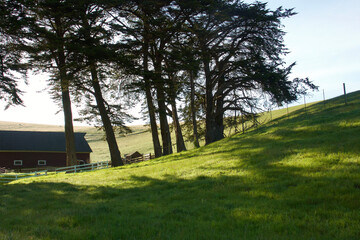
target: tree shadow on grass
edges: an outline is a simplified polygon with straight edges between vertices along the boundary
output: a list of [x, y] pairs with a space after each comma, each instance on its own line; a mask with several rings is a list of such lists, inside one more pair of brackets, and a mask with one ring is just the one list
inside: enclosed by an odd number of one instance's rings
[[[240, 239], [289, 239], [289, 235], [293, 239], [352, 239], [360, 230], [358, 224], [360, 217], [357, 211], [359, 204], [346, 198], [340, 199], [331, 192], [322, 191], [309, 187], [310, 183], [323, 187], [330, 183], [334, 184], [335, 180], [322, 177], [314, 178], [293, 175], [297, 179], [277, 182], [274, 178], [263, 182], [240, 176], [222, 176], [214, 177], [202, 176], [192, 179], [181, 179], [171, 174], [158, 179], [142, 176], [132, 176], [131, 178], [136, 184], [127, 188], [104, 186], [84, 186], [65, 183], [43, 183], [15, 184], [0, 186], [1, 193], [0, 214], [1, 214], [0, 239]], [[342, 195], [352, 199], [359, 195], [360, 190], [350, 196], [349, 189], [343, 188]], [[292, 171], [283, 167], [290, 175]]]
[[[338, 97], [326, 102], [325, 107], [322, 101], [307, 108], [306, 112], [302, 108], [291, 113], [290, 116], [283, 116], [276, 119], [265, 125], [244, 134], [239, 134], [200, 148], [149, 161], [144, 163], [130, 166], [127, 168], [134, 168], [190, 159], [199, 156], [212, 158], [217, 154], [225, 154], [232, 155], [237, 154], [242, 157], [254, 159], [265, 157], [276, 152], [277, 146], [282, 146], [276, 160], [270, 156], [271, 161], [280, 161], [292, 154], [298, 153], [306, 150], [315, 152], [318, 154], [326, 153], [327, 154], [345, 152], [359, 154], [360, 144], [356, 139], [354, 141], [355, 136], [360, 133], [360, 129], [356, 126], [346, 126], [338, 124], [342, 121], [349, 122], [359, 122], [360, 114], [360, 91], [347, 94], [348, 103], [345, 107], [343, 96]], [[247, 149], [261, 148], [264, 149], [256, 155], [248, 154]], [[267, 136], [271, 133], [271, 139]], [[352, 141], [351, 145], [348, 141]]]
[[[308, 109], [308, 113], [312, 112], [317, 113], [312, 115], [304, 113], [303, 108], [292, 113], [290, 117], [284, 116], [272, 121], [268, 124], [246, 134], [239, 134], [225, 140], [221, 143], [226, 152], [231, 155], [241, 154], [247, 159], [246, 155], [251, 156], [252, 159], [263, 159], [262, 155], [270, 161], [281, 161], [290, 154], [299, 153], [307, 151], [317, 154], [336, 154], [341, 153], [356, 154], [360, 154], [360, 143], [358, 139], [360, 132], [359, 124], [360, 120], [360, 92], [356, 92], [348, 95], [348, 105], [344, 107], [340, 96], [330, 102], [335, 106], [333, 109], [323, 109], [323, 103], [314, 104]], [[243, 150], [247, 147], [259, 150], [255, 156]], [[268, 156], [275, 153], [279, 156]]]
[[[238, 135], [196, 150], [139, 164], [131, 167], [142, 167], [176, 161], [187, 160], [193, 157], [202, 157], [199, 161], [216, 159], [221, 162], [197, 167], [204, 173], [196, 178], [181, 178], [177, 175], [164, 175], [159, 178], [133, 175], [130, 179], [133, 185], [119, 186], [78, 185], [66, 183], [38, 183], [0, 185], [0, 239], [291, 239], [356, 239], [360, 233], [359, 220], [360, 196], [359, 163], [343, 161], [343, 156], [359, 156], [360, 143], [355, 138], [360, 135], [359, 129], [350, 125], [338, 125], [341, 106], [336, 106], [310, 118], [300, 111], [295, 113], [289, 119], [285, 117], [244, 135]], [[341, 113], [346, 121], [357, 121], [357, 114], [345, 111]], [[304, 165], [308, 159], [318, 155], [318, 164]], [[287, 164], [287, 159], [299, 155], [298, 164]], [[349, 108], [354, 108], [353, 103], [353, 96], [349, 96]], [[114, 174], [122, 174], [115, 169]]]

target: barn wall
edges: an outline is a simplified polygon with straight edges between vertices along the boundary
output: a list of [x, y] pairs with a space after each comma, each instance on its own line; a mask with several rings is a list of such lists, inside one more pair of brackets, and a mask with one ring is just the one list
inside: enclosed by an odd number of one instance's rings
[[[66, 153], [32, 152], [0, 152], [0, 167], [4, 167], [10, 169], [32, 168], [41, 167], [45, 166], [38, 166], [38, 160], [46, 160], [46, 166], [57, 167], [66, 167]], [[88, 164], [90, 160], [90, 153], [78, 153], [76, 158], [86, 161]], [[14, 166], [14, 160], [23, 160], [23, 166]]]

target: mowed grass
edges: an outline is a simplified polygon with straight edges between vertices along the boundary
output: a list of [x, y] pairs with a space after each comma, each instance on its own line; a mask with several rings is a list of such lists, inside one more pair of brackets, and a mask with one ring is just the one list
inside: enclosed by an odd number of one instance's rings
[[93, 172], [76, 174], [61, 174], [23, 180], [0, 186], [0, 239], [188, 239], [360, 239], [360, 92], [348, 94], [348, 105], [345, 106], [341, 97], [326, 102], [325, 108], [322, 102], [308, 107], [306, 112], [302, 109], [295, 110], [289, 116], [285, 115], [245, 134], [239, 134], [201, 148], [137, 164]]

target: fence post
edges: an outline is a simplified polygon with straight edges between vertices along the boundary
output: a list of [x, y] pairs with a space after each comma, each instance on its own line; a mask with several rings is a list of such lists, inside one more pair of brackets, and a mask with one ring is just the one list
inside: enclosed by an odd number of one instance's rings
[[343, 87], [345, 99], [345, 105], [347, 105], [347, 99], [346, 88], [345, 83], [343, 83]]
[[244, 135], [245, 131], [244, 122], [243, 114], [241, 111], [241, 116], [242, 128], [242, 132]]
[[76, 164], [74, 167], [74, 175], [77, 171], [76, 168]]
[[288, 103], [286, 103], [287, 113], [287, 118], [289, 118], [289, 114]]

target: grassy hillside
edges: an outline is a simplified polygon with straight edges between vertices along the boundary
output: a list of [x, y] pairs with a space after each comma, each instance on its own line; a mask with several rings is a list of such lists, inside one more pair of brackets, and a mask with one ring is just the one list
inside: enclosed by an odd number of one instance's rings
[[0, 239], [355, 239], [360, 236], [360, 91], [348, 96], [349, 105], [345, 106], [341, 97], [328, 101], [325, 107], [322, 103], [314, 104], [305, 111], [300, 109], [276, 119], [259, 128], [245, 134], [240, 134], [198, 149], [137, 164], [89, 173], [71, 174], [61, 174], [19, 181], [0, 186]]
[[[131, 126], [132, 133], [126, 134], [116, 134], [118, 145], [122, 154], [128, 154], [137, 151], [144, 154], [153, 153], [153, 147], [151, 135], [149, 127], [140, 125], [138, 126]], [[109, 160], [110, 156], [107, 143], [105, 139], [104, 132], [93, 127], [75, 127], [75, 131], [80, 132], [85, 132], [87, 133], [85, 137], [93, 151], [91, 154], [91, 161], [94, 162]], [[8, 122], [0, 121], [0, 130], [29, 131], [64, 131], [64, 127], [57, 125], [45, 125], [24, 123]], [[288, 111], [284, 109], [272, 111], [270, 115], [269, 111], [264, 113], [259, 117], [259, 122], [263, 124], [271, 120], [287, 115], [287, 112], [291, 113], [303, 108], [303, 104], [298, 106], [288, 108]], [[230, 129], [225, 129], [225, 134], [229, 136], [234, 134], [234, 128]], [[175, 145], [176, 141], [174, 131], [172, 132], [173, 146], [173, 151], [176, 152]], [[193, 144], [190, 142], [186, 142], [187, 149], [193, 149]], [[246, 128], [252, 125], [250, 122], [245, 124]], [[199, 143], [204, 146], [204, 140]], [[241, 131], [241, 125], [237, 128]], [[315, 103], [310, 103], [309, 106], [313, 104]], [[160, 132], [159, 137], [161, 138]]]

